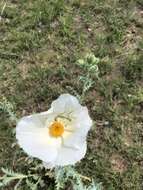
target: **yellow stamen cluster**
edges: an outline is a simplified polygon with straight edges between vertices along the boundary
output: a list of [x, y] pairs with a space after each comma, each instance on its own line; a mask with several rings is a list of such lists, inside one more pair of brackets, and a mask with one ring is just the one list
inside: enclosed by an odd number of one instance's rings
[[55, 121], [50, 125], [49, 130], [49, 134], [53, 137], [61, 137], [63, 135], [64, 131], [64, 126], [61, 122], [57, 121]]

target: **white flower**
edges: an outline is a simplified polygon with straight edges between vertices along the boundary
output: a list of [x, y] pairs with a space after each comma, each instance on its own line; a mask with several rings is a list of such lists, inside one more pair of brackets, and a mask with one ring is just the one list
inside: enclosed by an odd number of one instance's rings
[[51, 107], [48, 111], [24, 117], [18, 122], [16, 129], [16, 137], [19, 144], [24, 150], [28, 155], [41, 159], [44, 163], [46, 167], [64, 166], [65, 165], [75, 164], [78, 161], [83, 158], [86, 152], [87, 147], [86, 138], [88, 132], [92, 124], [92, 120], [89, 116], [87, 107], [81, 106], [78, 101], [74, 96], [67, 94], [61, 94], [58, 99], [52, 102]]

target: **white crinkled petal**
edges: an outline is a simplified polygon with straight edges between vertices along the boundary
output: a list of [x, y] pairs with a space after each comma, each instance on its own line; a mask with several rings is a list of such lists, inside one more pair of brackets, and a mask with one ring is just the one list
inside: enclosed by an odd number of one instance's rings
[[77, 129], [77, 131], [72, 133], [66, 132], [64, 133], [63, 137], [64, 145], [67, 146], [75, 148], [79, 148], [83, 145], [86, 140], [86, 135], [81, 133], [80, 134], [80, 130], [78, 131]]
[[70, 165], [70, 164], [72, 165], [79, 161], [85, 156], [87, 147], [86, 142], [86, 140], [80, 147], [76, 148], [72, 147], [74, 148], [70, 147], [70, 148], [62, 146], [63, 147], [59, 150], [57, 160], [56, 158], [55, 164], [61, 166], [66, 165]]
[[59, 150], [58, 153], [58, 155], [55, 161], [54, 162], [44, 163], [44, 165], [46, 168], [50, 168], [58, 166], [74, 165], [74, 164], [79, 161], [85, 156], [87, 147], [86, 141], [78, 148], [80, 149], [71, 148], [62, 146]]
[[52, 102], [51, 107], [53, 111], [53, 112], [60, 113], [66, 113], [74, 111], [74, 110], [79, 108], [80, 107], [82, 106], [79, 103], [79, 102], [76, 97], [73, 96], [69, 94], [63, 94], [59, 96], [59, 98]]
[[92, 121], [89, 115], [87, 107], [81, 106], [79, 109], [75, 110], [74, 111], [71, 116], [72, 117], [74, 118], [71, 124], [71, 126], [76, 132], [77, 128], [79, 133], [79, 129], [82, 134], [87, 135], [87, 133], [91, 127], [92, 125]]
[[47, 127], [44, 126], [44, 122], [46, 121], [47, 114], [48, 116], [47, 112], [42, 113], [44, 114], [35, 114], [30, 116], [24, 117], [19, 121], [17, 126], [16, 129], [16, 137], [20, 146], [24, 149], [25, 152], [31, 156], [38, 158], [46, 162], [50, 162], [54, 160], [57, 156], [57, 150], [61, 145], [61, 139], [57, 138], [53, 138], [49, 136], [49, 132]]
[[80, 109], [76, 110], [74, 111], [76, 112], [73, 112], [72, 116], [75, 118], [67, 129], [69, 128], [69, 129], [73, 131], [73, 132], [68, 134], [67, 132], [63, 135], [64, 139], [64, 143], [69, 146], [80, 146], [86, 139], [87, 134], [90, 128], [91, 128], [92, 122], [92, 121], [89, 116], [88, 111], [86, 107], [81, 107]]

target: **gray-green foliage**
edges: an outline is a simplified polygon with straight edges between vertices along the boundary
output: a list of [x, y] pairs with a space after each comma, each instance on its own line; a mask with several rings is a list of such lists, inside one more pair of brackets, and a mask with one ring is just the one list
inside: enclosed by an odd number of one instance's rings
[[[11, 170], [2, 168], [3, 169], [1, 169], [4, 174], [1, 178], [0, 176], [0, 187], [4, 187], [10, 184], [11, 182], [16, 181], [17, 181], [17, 182], [14, 187], [14, 190], [18, 190], [20, 185], [22, 181], [26, 181], [25, 182], [30, 189], [32, 190], [36, 190], [38, 187], [38, 185], [42, 183], [42, 180], [40, 176], [37, 175], [39, 174], [30, 174], [24, 175], [26, 174], [17, 173]], [[36, 181], [34, 184], [34, 181], [33, 183], [31, 179], [35, 180]]]
[[83, 59], [79, 59], [78, 61], [78, 65], [80, 66], [88, 72], [88, 74], [94, 73], [95, 76], [98, 76], [99, 71], [98, 66], [99, 61], [100, 63], [100, 59], [96, 57], [95, 56], [93, 53], [90, 53], [86, 55]]
[[[62, 167], [56, 168], [54, 172], [55, 174], [54, 176], [52, 171], [46, 173], [45, 171], [45, 177], [50, 176], [56, 177], [55, 178], [56, 190], [58, 190], [66, 188], [66, 184], [68, 184], [72, 186], [74, 190], [101, 190], [101, 184], [94, 183], [96, 182], [85, 176], [80, 175], [73, 167], [67, 166], [69, 167]], [[34, 174], [25, 174], [17, 173], [11, 170], [2, 168], [2, 172], [5, 174], [1, 177], [0, 178], [0, 187], [5, 187], [11, 183], [11, 182], [16, 181], [16, 183], [14, 187], [14, 190], [18, 190], [22, 182], [31, 190], [37, 190], [39, 186], [41, 188], [45, 186], [43, 179], [42, 181], [42, 176], [38, 174], [38, 172]], [[85, 180], [90, 181], [90, 182], [89, 186], [84, 185], [83, 180]], [[37, 165], [35, 165], [35, 167], [37, 170], [38, 171]], [[40, 163], [39, 168], [41, 168], [41, 164]]]
[[11, 121], [17, 121], [17, 118], [14, 112], [14, 107], [12, 103], [8, 101], [4, 96], [0, 102], [0, 110], [7, 113], [8, 114]]
[[95, 56], [94, 54], [90, 53], [86, 55], [83, 59], [79, 59], [77, 63], [83, 70], [85, 74], [86, 73], [85, 75], [81, 75], [79, 78], [79, 82], [83, 84], [82, 91], [81, 99], [83, 100], [86, 92], [92, 87], [95, 82], [96, 81], [92, 78], [95, 77], [97, 79], [98, 79], [99, 71], [98, 64], [100, 61], [100, 59], [96, 57]]
[[[69, 182], [73, 188], [75, 190], [101, 190], [101, 186], [100, 184], [96, 184], [94, 181], [89, 178], [85, 176], [80, 175], [73, 167], [67, 166], [69, 167], [65, 167], [57, 168], [55, 170], [55, 176], [56, 186], [56, 190], [59, 190], [64, 188], [66, 183]], [[85, 186], [83, 182], [83, 179], [85, 179], [89, 181], [90, 181], [91, 184], [89, 186]]]

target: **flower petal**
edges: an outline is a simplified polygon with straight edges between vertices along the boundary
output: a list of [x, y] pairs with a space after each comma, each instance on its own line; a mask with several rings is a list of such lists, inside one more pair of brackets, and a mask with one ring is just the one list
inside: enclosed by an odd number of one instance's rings
[[87, 147], [86, 140], [81, 146], [77, 148], [74, 148], [70, 147], [72, 148], [61, 146], [63, 147], [59, 150], [57, 160], [56, 159], [55, 164], [61, 166], [65, 165], [74, 164], [82, 159], [85, 155]]
[[[74, 119], [70, 125], [69, 128], [69, 129], [74, 132], [69, 133], [65, 132], [63, 136], [64, 140], [64, 144], [68, 146], [77, 146], [75, 147], [81, 146], [86, 139], [87, 134], [90, 128], [91, 128], [92, 122], [92, 121], [89, 116], [88, 111], [86, 107], [81, 106], [81, 108], [78, 108], [80, 109], [74, 111], [72, 115], [73, 118], [74, 116]], [[68, 130], [68, 127], [67, 128]]]
[[69, 94], [63, 94], [59, 96], [59, 98], [52, 102], [51, 107], [54, 113], [55, 112], [60, 113], [64, 113], [71, 112], [76, 109], [80, 106], [81, 106], [79, 103], [78, 99], [75, 97]]
[[23, 117], [18, 123], [16, 130], [16, 137], [20, 146], [25, 150], [25, 152], [31, 156], [36, 157], [46, 162], [52, 161], [55, 160], [55, 159], [57, 155], [57, 150], [61, 145], [61, 139], [57, 138], [53, 138], [49, 136], [48, 128], [45, 127], [43, 121], [46, 121], [46, 117], [44, 116], [47, 114], [35, 114], [37, 115], [26, 116], [28, 117]]
[[87, 147], [86, 141], [78, 148], [80, 149], [76, 149], [62, 146], [63, 147], [59, 149], [57, 158], [56, 159], [54, 162], [44, 163], [44, 166], [47, 168], [51, 168], [56, 166], [60, 166], [73, 165], [77, 162], [81, 160], [85, 155]]
[[79, 132], [77, 131], [75, 132], [74, 132], [70, 134], [69, 132], [65, 132], [65, 134], [63, 136], [63, 142], [65, 146], [69, 147], [73, 147], [75, 149], [79, 149], [86, 140], [86, 135], [81, 134], [79, 130]]
[[71, 117], [75, 118], [74, 119], [71, 124], [71, 127], [76, 130], [78, 129], [78, 133], [80, 128], [81, 133], [85, 135], [87, 135], [87, 133], [91, 127], [92, 125], [92, 121], [89, 115], [87, 107], [81, 106], [79, 109], [75, 110], [74, 111], [71, 116]]

